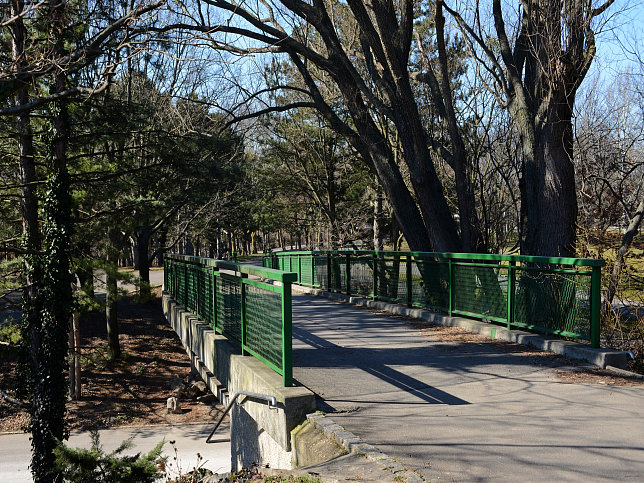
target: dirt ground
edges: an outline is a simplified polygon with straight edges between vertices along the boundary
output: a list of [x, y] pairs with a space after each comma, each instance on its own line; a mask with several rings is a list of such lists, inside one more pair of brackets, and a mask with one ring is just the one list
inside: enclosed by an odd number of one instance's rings
[[[67, 422], [70, 430], [84, 430], [92, 428], [104, 428], [127, 425], [132, 426], [163, 423], [173, 424], [217, 420], [223, 408], [213, 403], [203, 403], [193, 399], [180, 399], [181, 414], [167, 414], [167, 400], [190, 374], [190, 364], [189, 359], [178, 337], [167, 324], [162, 313], [159, 296], [154, 301], [144, 304], [135, 303], [130, 297], [119, 301], [120, 340], [124, 360], [112, 363], [107, 360], [107, 353], [105, 319], [103, 313], [94, 313], [81, 322], [82, 356], [82, 400], [67, 402]], [[27, 412], [5, 402], [0, 397], [0, 432], [14, 432], [23, 430], [28, 420]], [[14, 375], [15, 360], [0, 359], [0, 387], [11, 395], [12, 379]]]

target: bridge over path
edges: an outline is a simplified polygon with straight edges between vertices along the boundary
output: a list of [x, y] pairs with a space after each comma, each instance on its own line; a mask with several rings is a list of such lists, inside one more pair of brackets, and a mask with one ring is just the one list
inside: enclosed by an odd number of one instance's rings
[[329, 413], [334, 421], [432, 482], [449, 481], [483, 482], [490, 481], [644, 481], [644, 386], [639, 383], [622, 386], [611, 385], [611, 379], [589, 378], [568, 382], [558, 374], [575, 374], [565, 366], [565, 360], [506, 343], [494, 341], [452, 341], [426, 333], [409, 324], [420, 323], [321, 298], [295, 293], [293, 297], [293, 362], [295, 379], [319, 395], [318, 407]]

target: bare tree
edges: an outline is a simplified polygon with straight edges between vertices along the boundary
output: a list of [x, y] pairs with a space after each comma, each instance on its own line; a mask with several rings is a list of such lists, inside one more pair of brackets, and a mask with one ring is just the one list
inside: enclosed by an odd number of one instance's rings
[[[315, 107], [334, 130], [345, 136], [377, 176], [392, 206], [396, 218], [404, 233], [410, 247], [417, 250], [459, 250], [472, 244], [462, 242], [461, 234], [468, 233], [472, 227], [461, 226], [460, 235], [445, 196], [445, 189], [436, 171], [412, 86], [408, 65], [413, 40], [414, 0], [395, 2], [390, 0], [334, 2], [315, 1], [311, 3], [289, 0], [261, 2], [255, 10], [248, 3], [222, 0], [207, 0], [199, 3], [201, 10], [187, 6], [184, 11], [194, 12], [192, 18], [178, 24], [165, 26], [162, 30], [183, 26], [203, 33], [214, 47], [242, 54], [267, 52], [286, 55], [298, 71], [305, 89], [306, 99], [286, 105], [270, 106], [261, 112], [267, 112], [298, 107]], [[397, 139], [402, 149], [406, 174], [402, 173], [394, 155], [394, 148], [380, 128], [379, 117], [384, 117], [395, 127]], [[341, 95], [341, 107], [350, 114], [350, 123], [344, 120], [322, 90], [320, 81], [323, 77], [331, 81]], [[241, 36], [252, 40], [257, 47], [245, 47], [230, 42], [228, 36]], [[204, 4], [216, 8], [220, 21], [205, 21]], [[465, 208], [462, 223], [472, 224], [471, 208]], [[472, 195], [464, 190], [462, 199]], [[279, 86], [286, 91], [292, 86]], [[441, 93], [450, 95], [444, 88]]]
[[456, 20], [469, 41], [472, 53], [494, 77], [499, 100], [505, 104], [511, 113], [521, 141], [523, 162], [521, 185], [523, 220], [522, 252], [534, 255], [565, 256], [575, 254], [577, 207], [573, 153], [573, 138], [572, 119], [576, 93], [585, 77], [595, 56], [595, 28], [604, 12], [612, 5], [614, 0], [609, 0], [596, 5], [591, 1], [572, 2], [541, 0], [522, 1], [516, 8], [518, 18], [513, 31], [508, 32], [506, 16], [500, 0], [492, 0], [493, 32], [487, 31], [482, 19], [487, 18], [480, 10], [478, 1], [473, 7], [474, 13], [470, 21], [454, 9], [445, 7]]

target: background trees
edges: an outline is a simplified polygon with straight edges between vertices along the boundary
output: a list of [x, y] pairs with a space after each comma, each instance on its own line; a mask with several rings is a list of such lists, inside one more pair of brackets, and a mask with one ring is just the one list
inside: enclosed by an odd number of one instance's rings
[[[221, 257], [277, 246], [378, 246], [385, 230], [389, 247], [399, 247], [398, 227], [408, 247], [415, 250], [514, 251], [535, 255], [612, 254], [605, 246], [612, 243], [616, 264], [607, 298], [612, 300], [630, 248], [637, 245], [642, 209], [642, 72], [621, 83], [603, 80], [592, 86], [583, 83], [596, 55], [595, 33], [614, 2], [461, 2], [393, 0], [269, 0], [255, 4], [225, 0], [117, 4], [111, 1], [40, 3], [12, 0], [3, 11], [0, 66], [1, 117], [0, 166], [4, 286], [20, 284], [32, 375], [51, 367], [53, 385], [32, 379], [36, 434], [35, 478], [48, 479], [52, 428], [56, 437], [64, 436], [61, 384], [65, 361], [65, 335], [72, 305], [71, 287], [76, 281], [91, 282], [97, 259], [108, 274], [107, 318], [113, 357], [118, 358], [118, 329], [115, 308], [116, 266], [123, 261], [138, 267], [145, 298], [150, 264], [159, 263], [165, 250]], [[48, 414], [43, 397], [54, 401]]]

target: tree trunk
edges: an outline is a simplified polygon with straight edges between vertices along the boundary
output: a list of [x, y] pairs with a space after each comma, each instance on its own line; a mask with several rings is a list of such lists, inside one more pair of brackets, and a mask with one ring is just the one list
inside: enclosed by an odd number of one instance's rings
[[473, 184], [471, 180], [469, 162], [463, 138], [459, 130], [457, 118], [453, 104], [453, 100], [445, 41], [444, 27], [445, 19], [442, 12], [442, 0], [436, 2], [436, 26], [437, 46], [439, 55], [440, 77], [440, 88], [435, 96], [439, 102], [443, 101], [444, 113], [444, 119], [447, 125], [451, 144], [453, 165], [458, 203], [459, 218], [461, 241], [461, 250], [465, 252], [478, 252], [485, 248], [479, 224], [476, 208]]
[[376, 182], [374, 189], [374, 200], [373, 204], [374, 208], [373, 217], [373, 242], [374, 250], [379, 251], [383, 250], [382, 222], [383, 220], [383, 196], [381, 187]]
[[108, 348], [108, 356], [110, 360], [115, 360], [120, 359], [121, 355], [119, 339], [118, 306], [118, 301], [117, 280], [116, 276], [118, 269], [118, 247], [120, 235], [115, 229], [111, 228], [108, 231], [108, 237], [110, 244], [107, 250], [106, 287], [106, 306], [105, 310]]
[[536, 126], [527, 109], [523, 109], [514, 115], [516, 125], [519, 129], [524, 157], [522, 176], [522, 212], [525, 218], [523, 230], [525, 236], [521, 244], [521, 252], [526, 255], [542, 256], [571, 257], [575, 255], [576, 238], [577, 204], [574, 166], [572, 162], [572, 132], [571, 113], [568, 109], [551, 110], [549, 117], [540, 126]]
[[[16, 116], [16, 123], [18, 139], [19, 173], [21, 188], [21, 208], [23, 239], [23, 247], [28, 253], [24, 258], [25, 287], [23, 291], [21, 306], [23, 317], [29, 333], [30, 355], [30, 377], [34, 377], [40, 373], [40, 360], [37, 353], [41, 343], [38, 327], [40, 323], [39, 315], [41, 306], [39, 298], [39, 291], [42, 280], [41, 265], [36, 254], [41, 250], [41, 237], [38, 219], [38, 199], [36, 195], [36, 180], [35, 159], [33, 143], [33, 134], [29, 113], [25, 112]], [[24, 9], [24, 2], [20, 0], [12, 0], [11, 5], [11, 15], [17, 19], [10, 23], [13, 57], [19, 69], [24, 69], [27, 65], [24, 49], [27, 32], [21, 15]], [[15, 98], [15, 106], [25, 105], [29, 103], [29, 94], [26, 86], [17, 91]]]
[[[29, 388], [32, 401], [30, 411], [32, 415], [38, 414], [42, 386], [37, 383], [42, 374], [41, 367], [47, 363], [40, 358], [42, 339], [40, 327], [41, 321], [40, 317], [42, 306], [42, 266], [36, 253], [41, 251], [41, 240], [38, 219], [38, 200], [36, 194], [36, 177], [32, 130], [29, 112], [24, 112], [15, 117], [18, 137], [19, 171], [21, 187], [21, 210], [23, 230], [24, 247], [29, 253], [24, 257], [25, 273], [25, 288], [23, 292], [21, 307], [29, 339], [27, 343]], [[24, 49], [27, 33], [23, 20], [24, 2], [20, 0], [12, 0], [11, 5], [11, 15], [17, 19], [10, 23], [13, 57], [19, 69], [24, 69], [27, 65]], [[45, 473], [39, 464], [39, 460], [47, 460], [44, 464], [52, 463], [50, 440], [38, 426], [33, 434], [32, 447], [33, 452], [32, 461], [38, 465], [32, 472], [35, 480], [42, 480]], [[26, 105], [29, 101], [27, 87], [22, 87], [16, 92], [15, 105]]]
[[69, 343], [69, 396], [71, 400], [80, 400], [82, 393], [81, 389], [82, 385], [81, 376], [81, 364], [80, 355], [81, 357], [80, 341], [79, 314], [75, 311], [70, 320]]
[[[70, 183], [67, 167], [66, 147], [69, 136], [69, 124], [66, 100], [52, 103], [53, 138], [51, 145], [51, 168], [47, 182], [44, 207], [45, 243], [47, 251], [43, 259], [42, 306], [40, 327], [36, 330], [40, 335], [31, 343], [32, 368], [38, 367], [39, 371], [34, 376], [32, 424], [32, 473], [35, 482], [50, 482], [56, 478], [54, 450], [58, 441], [65, 438], [65, 418], [66, 390], [65, 386], [66, 360], [68, 353], [68, 333], [73, 301], [70, 262], [72, 223]], [[66, 53], [61, 33], [66, 28], [59, 23], [66, 17], [58, 9], [64, 8], [64, 4], [51, 4], [50, 9], [51, 18], [57, 19], [52, 27], [54, 45], [52, 51], [55, 58], [64, 58]], [[68, 87], [65, 71], [61, 70], [55, 73], [50, 93], [61, 93]]]
[[596, 8], [587, 2], [551, 2], [544, 0], [525, 2], [521, 14], [521, 28], [512, 48], [506, 31], [501, 0], [493, 0], [493, 14], [498, 43], [496, 47], [501, 55], [506, 70], [498, 73], [505, 90], [510, 92], [509, 105], [513, 121], [520, 134], [523, 154], [523, 170], [521, 183], [522, 199], [521, 211], [525, 222], [522, 228], [521, 251], [526, 255], [561, 256], [574, 256], [576, 249], [576, 231], [577, 205], [573, 154], [572, 115], [577, 90], [587, 73], [596, 52], [595, 37], [592, 27], [593, 20], [611, 6], [611, 0]]
[[557, 112], [542, 129], [537, 130], [536, 141], [536, 176], [537, 204], [536, 209], [532, 210], [528, 206], [528, 214], [537, 212], [536, 230], [532, 231], [534, 238], [526, 241], [527, 253], [536, 255], [570, 257], [574, 257], [576, 252], [576, 227], [578, 210], [576, 193], [575, 172], [571, 156], [573, 143], [571, 113], [565, 112]]
[[[132, 260], [132, 266], [134, 270], [138, 270], [140, 266], [140, 253], [138, 249], [139, 242], [136, 238], [135, 239], [136, 235], [134, 235], [131, 240], [129, 254]], [[130, 264], [126, 264], [126, 266]]]
[[145, 227], [131, 239], [134, 241], [134, 252], [137, 256], [138, 261], [139, 279], [139, 295], [142, 300], [147, 300], [151, 297], [150, 280], [150, 265], [151, 261], [149, 257], [149, 246], [151, 235], [151, 230], [149, 227]]

